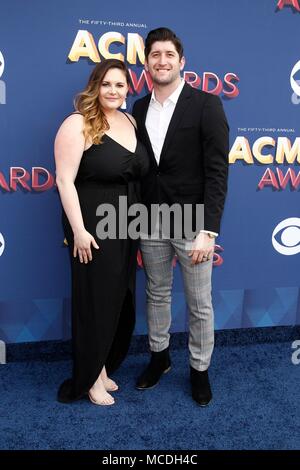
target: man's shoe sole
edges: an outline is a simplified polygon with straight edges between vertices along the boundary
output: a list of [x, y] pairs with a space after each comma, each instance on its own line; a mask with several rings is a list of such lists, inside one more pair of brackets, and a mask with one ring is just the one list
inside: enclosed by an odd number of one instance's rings
[[200, 403], [193, 397], [192, 397], [194, 401], [197, 405], [201, 407], [205, 407], [209, 405], [211, 403], [212, 399], [212, 396], [207, 403]]
[[[135, 388], [138, 390], [149, 390], [154, 388], [158, 385], [160, 378], [155, 384], [149, 387], [140, 387], [136, 386]], [[170, 367], [165, 370], [165, 372], [164, 370], [162, 374], [166, 374], [167, 373], [171, 370], [171, 366], [169, 366]]]
[[211, 404], [211, 399], [208, 403], [202, 404], [198, 403], [197, 402], [198, 406], [203, 407], [205, 407], [209, 406], [210, 402]]

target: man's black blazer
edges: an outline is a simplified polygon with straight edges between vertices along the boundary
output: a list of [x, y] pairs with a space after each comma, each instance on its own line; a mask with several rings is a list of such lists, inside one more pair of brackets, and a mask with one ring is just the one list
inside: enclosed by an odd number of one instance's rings
[[142, 181], [141, 187], [143, 203], [149, 208], [154, 204], [166, 203], [170, 205], [175, 203], [184, 204], [204, 204], [204, 229], [220, 233], [220, 223], [224, 205], [227, 188], [229, 140], [229, 129], [221, 100], [216, 96], [193, 88], [189, 85], [185, 84], [177, 102], [166, 136], [158, 165], [155, 158], [145, 124], [151, 93], [135, 102], [132, 113], [137, 122], [139, 133], [139, 137], [146, 147], [150, 158], [150, 168], [148, 173]]

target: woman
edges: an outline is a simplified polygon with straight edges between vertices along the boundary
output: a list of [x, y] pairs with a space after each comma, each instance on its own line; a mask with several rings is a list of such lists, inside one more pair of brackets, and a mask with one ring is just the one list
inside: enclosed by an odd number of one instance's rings
[[129, 73], [123, 62], [109, 58], [95, 67], [84, 91], [75, 98], [76, 112], [65, 119], [58, 132], [55, 142], [56, 180], [63, 208], [63, 225], [71, 255], [72, 273], [72, 330], [73, 352], [73, 376], [62, 384], [58, 392], [58, 400], [65, 403], [87, 396], [97, 405], [113, 405], [114, 399], [110, 393], [118, 389], [117, 384], [107, 376], [120, 365], [128, 350], [135, 320], [135, 281], [137, 242], [130, 239], [108, 238], [101, 240], [97, 239], [96, 228], [99, 221], [96, 211], [99, 204], [108, 203], [115, 207], [117, 219], [125, 215], [119, 213], [119, 196], [127, 196], [128, 205], [139, 201], [138, 181], [147, 172], [148, 164], [146, 150], [137, 139], [134, 118], [118, 110], [125, 100], [129, 85]]

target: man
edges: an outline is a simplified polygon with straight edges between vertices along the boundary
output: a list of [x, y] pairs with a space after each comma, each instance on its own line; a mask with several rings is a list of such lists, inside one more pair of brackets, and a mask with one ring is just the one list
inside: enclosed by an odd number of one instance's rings
[[147, 280], [147, 299], [148, 321], [151, 361], [137, 381], [136, 387], [140, 390], [149, 389], [156, 385], [163, 374], [169, 371], [171, 364], [169, 353], [169, 330], [171, 322], [172, 262], [175, 252], [181, 265], [186, 298], [190, 313], [189, 328], [190, 375], [193, 399], [201, 406], [206, 406], [212, 397], [208, 373], [214, 342], [213, 310], [211, 300], [211, 276], [215, 237], [219, 234], [221, 217], [227, 188], [228, 162], [228, 126], [220, 99], [214, 95], [197, 90], [185, 83], [179, 74], [185, 64], [182, 45], [179, 38], [169, 28], [159, 28], [149, 32], [145, 42], [145, 68], [149, 73], [153, 82], [153, 93], [134, 103], [133, 114], [137, 121], [141, 138], [148, 150], [151, 162], [150, 171], [142, 183], [142, 193], [143, 201], [148, 208], [153, 204], [192, 204], [193, 210], [190, 224], [194, 226], [196, 204], [204, 204], [204, 228], [197, 235], [190, 250], [187, 249], [187, 240], [183, 239], [161, 237], [141, 240], [141, 249]]

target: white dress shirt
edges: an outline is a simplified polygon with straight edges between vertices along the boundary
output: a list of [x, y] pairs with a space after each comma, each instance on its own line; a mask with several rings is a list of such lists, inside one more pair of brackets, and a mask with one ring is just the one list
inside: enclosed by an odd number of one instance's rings
[[[159, 165], [161, 153], [167, 132], [176, 105], [185, 83], [184, 79], [182, 79], [179, 85], [175, 90], [162, 104], [156, 99], [154, 89], [153, 89], [148, 109], [145, 123], [157, 164]], [[200, 231], [206, 233], [211, 233], [217, 237], [217, 233], [204, 230]]]
[[162, 104], [156, 99], [154, 90], [153, 89], [146, 118], [146, 127], [157, 163], [159, 166], [161, 152], [170, 122], [178, 100], [180, 94], [186, 81], [182, 79], [179, 85], [173, 93]]

